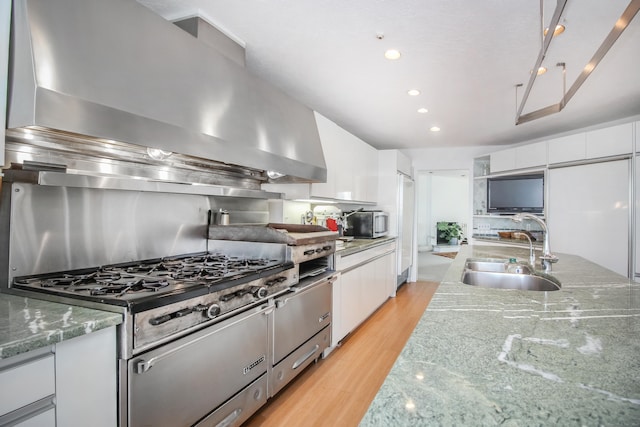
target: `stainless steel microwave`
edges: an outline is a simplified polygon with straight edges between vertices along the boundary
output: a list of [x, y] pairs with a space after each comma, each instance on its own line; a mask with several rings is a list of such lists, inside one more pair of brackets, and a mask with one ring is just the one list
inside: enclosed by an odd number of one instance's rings
[[360, 212], [354, 212], [347, 217], [347, 228], [344, 233], [344, 235], [359, 238], [378, 238], [388, 235], [389, 231], [389, 217], [388, 213], [381, 211], [362, 211]]

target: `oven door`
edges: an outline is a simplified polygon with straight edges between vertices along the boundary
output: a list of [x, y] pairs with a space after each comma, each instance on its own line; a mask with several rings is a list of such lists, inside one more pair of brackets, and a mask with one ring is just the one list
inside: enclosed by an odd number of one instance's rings
[[[251, 309], [224, 321], [131, 359], [128, 364], [128, 420], [130, 426], [190, 426], [205, 418], [221, 418], [230, 421], [225, 425], [238, 425], [265, 403], [267, 398], [266, 381], [268, 346], [268, 313], [273, 310], [273, 306], [263, 306]], [[242, 402], [245, 407], [241, 408], [225, 403], [233, 397], [233, 401]], [[230, 414], [210, 414], [218, 408]], [[242, 394], [251, 394], [245, 399], [237, 399]]]

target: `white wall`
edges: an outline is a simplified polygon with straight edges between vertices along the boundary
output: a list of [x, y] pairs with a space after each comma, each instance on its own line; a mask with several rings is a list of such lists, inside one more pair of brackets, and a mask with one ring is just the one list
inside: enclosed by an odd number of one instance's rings
[[401, 151], [411, 158], [413, 167], [418, 177], [418, 185], [417, 210], [418, 214], [417, 227], [417, 245], [423, 249], [428, 249], [431, 224], [436, 215], [429, 211], [429, 206], [435, 203], [430, 201], [425, 189], [431, 184], [431, 179], [425, 176], [429, 170], [437, 175], [439, 171], [445, 171], [458, 170], [467, 172], [467, 177], [460, 179], [467, 181], [467, 190], [464, 194], [467, 200], [446, 201], [438, 202], [439, 205], [464, 204], [464, 207], [458, 207], [464, 215], [442, 212], [441, 215], [455, 215], [458, 222], [466, 224], [470, 231], [472, 220], [472, 193], [469, 189], [473, 188], [473, 179], [472, 175], [474, 158], [479, 157], [504, 148], [499, 146], [481, 146], [477, 147], [466, 147], [432, 148], [404, 150]]
[[[468, 172], [464, 176], [458, 175], [451, 176], [434, 174], [432, 178], [431, 211], [431, 218], [428, 233], [435, 233], [436, 222], [443, 221], [456, 222], [466, 227], [468, 223], [469, 211], [469, 189]], [[436, 241], [435, 234], [432, 238], [432, 244]]]
[[469, 211], [469, 190], [468, 171], [464, 170], [430, 172], [422, 171], [418, 174], [418, 207], [417, 232], [418, 246], [420, 250], [430, 250], [436, 243], [437, 233], [435, 224], [439, 221], [445, 221], [456, 222], [466, 225]]

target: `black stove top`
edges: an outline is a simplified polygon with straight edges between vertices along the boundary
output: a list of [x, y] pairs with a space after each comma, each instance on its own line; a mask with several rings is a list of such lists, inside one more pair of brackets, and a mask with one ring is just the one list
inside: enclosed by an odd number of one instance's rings
[[85, 269], [14, 278], [12, 287], [19, 289], [24, 289], [120, 306], [149, 305], [149, 300], [157, 301], [152, 305], [159, 305], [158, 300], [163, 299], [168, 303], [222, 290], [275, 274], [293, 267], [293, 263], [270, 259], [258, 258], [238, 258], [216, 253], [200, 253], [118, 264]]

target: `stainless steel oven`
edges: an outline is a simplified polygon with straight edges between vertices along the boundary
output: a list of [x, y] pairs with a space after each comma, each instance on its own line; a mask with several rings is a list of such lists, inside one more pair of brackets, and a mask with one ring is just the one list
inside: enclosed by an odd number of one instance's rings
[[239, 425], [267, 401], [268, 340], [269, 314], [274, 307], [266, 304], [242, 313], [208, 328], [157, 348], [128, 361], [129, 422], [131, 426], [224, 426]]

